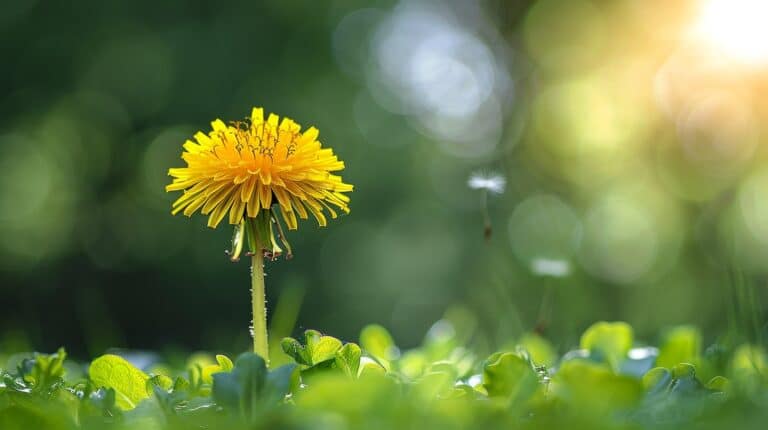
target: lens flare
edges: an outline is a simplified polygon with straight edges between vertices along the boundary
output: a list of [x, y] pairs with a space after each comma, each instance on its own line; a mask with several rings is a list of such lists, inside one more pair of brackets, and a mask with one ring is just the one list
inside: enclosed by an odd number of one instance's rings
[[694, 32], [697, 39], [705, 43], [720, 53], [734, 60], [748, 64], [757, 65], [768, 65], [768, 26], [764, 24], [768, 16], [768, 0], [708, 0], [703, 3]]

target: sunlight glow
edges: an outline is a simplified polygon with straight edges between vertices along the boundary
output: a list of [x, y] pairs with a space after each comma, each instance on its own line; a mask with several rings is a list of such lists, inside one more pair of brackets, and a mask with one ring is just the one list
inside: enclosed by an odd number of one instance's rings
[[768, 26], [766, 22], [768, 18], [768, 0], [706, 0], [703, 4], [695, 30], [696, 37], [732, 59], [749, 64], [763, 64], [768, 63]]

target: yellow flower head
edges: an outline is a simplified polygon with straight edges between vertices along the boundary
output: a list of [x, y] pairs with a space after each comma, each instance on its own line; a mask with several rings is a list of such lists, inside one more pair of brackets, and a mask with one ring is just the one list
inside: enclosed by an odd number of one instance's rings
[[349, 214], [349, 197], [342, 193], [353, 191], [353, 185], [344, 183], [341, 177], [330, 173], [344, 169], [344, 163], [338, 159], [330, 148], [323, 148], [318, 139], [318, 129], [311, 127], [302, 133], [300, 125], [288, 118], [279, 119], [277, 115], [271, 114], [264, 120], [263, 108], [254, 108], [249, 120], [227, 124], [218, 119], [212, 122], [212, 129], [209, 133], [197, 132], [194, 140], [185, 141], [182, 157], [188, 166], [169, 169], [169, 175], [175, 178], [165, 191], [185, 191], [173, 204], [173, 215], [182, 212], [189, 217], [200, 208], [202, 214], [209, 216], [208, 226], [214, 228], [228, 215], [230, 224], [239, 225], [244, 217], [256, 218], [262, 209], [270, 209], [274, 203], [278, 203], [282, 217], [289, 229], [297, 229], [297, 216], [305, 220], [310, 212], [322, 227], [326, 225], [325, 209], [334, 219], [338, 215], [331, 205]]

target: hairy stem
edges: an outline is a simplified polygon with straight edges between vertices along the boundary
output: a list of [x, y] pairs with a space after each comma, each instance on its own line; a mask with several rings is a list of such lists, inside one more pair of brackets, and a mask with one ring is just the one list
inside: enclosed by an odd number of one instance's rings
[[[254, 352], [262, 357], [269, 364], [269, 359], [267, 329], [266, 301], [264, 275], [264, 261], [263, 252], [258, 251], [253, 253], [251, 269], [251, 286], [252, 302], [253, 324], [253, 338]], [[257, 242], [256, 250], [260, 250], [262, 244]]]

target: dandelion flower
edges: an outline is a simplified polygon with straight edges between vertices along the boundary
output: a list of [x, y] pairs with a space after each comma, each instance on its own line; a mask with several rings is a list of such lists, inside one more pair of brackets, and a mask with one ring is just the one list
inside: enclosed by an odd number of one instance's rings
[[506, 185], [506, 179], [500, 174], [480, 172], [476, 172], [471, 175], [467, 183], [467, 184], [471, 189], [488, 191], [492, 193], [499, 194], [503, 193]]
[[270, 114], [265, 122], [263, 108], [254, 108], [248, 120], [232, 122], [228, 125], [219, 119], [212, 122], [212, 130], [207, 133], [199, 132], [184, 143], [182, 158], [188, 166], [169, 169], [169, 175], [175, 178], [165, 191], [185, 191], [173, 204], [172, 213], [190, 216], [198, 211], [208, 216], [208, 226], [214, 228], [227, 216], [230, 224], [239, 225], [245, 217], [256, 218], [262, 209], [271, 209], [273, 204], [277, 204], [283, 219], [289, 229], [297, 229], [297, 218], [306, 219], [310, 213], [322, 227], [327, 223], [325, 212], [335, 219], [338, 213], [334, 208], [349, 214], [349, 197], [343, 193], [353, 191], [353, 185], [344, 183], [341, 177], [331, 173], [344, 169], [344, 163], [338, 159], [331, 148], [323, 148], [318, 139], [318, 129], [311, 127], [302, 133], [300, 125], [288, 118], [279, 119], [278, 115]]
[[338, 159], [330, 148], [323, 148], [318, 139], [318, 129], [311, 127], [303, 132], [298, 124], [288, 118], [279, 119], [278, 115], [270, 114], [265, 122], [263, 108], [254, 108], [249, 119], [226, 124], [218, 119], [212, 122], [212, 130], [207, 133], [199, 132], [184, 143], [182, 157], [187, 167], [169, 168], [169, 174], [174, 179], [165, 191], [184, 191], [172, 206], [172, 213], [190, 216], [198, 211], [208, 216], [208, 227], [215, 228], [226, 218], [234, 226], [230, 259], [237, 262], [246, 242], [249, 247], [252, 260], [251, 271], [252, 323], [251, 332], [254, 343], [254, 351], [269, 363], [263, 257], [274, 259], [283, 252], [275, 240], [274, 229], [287, 252], [287, 257], [291, 257], [291, 250], [272, 206], [277, 206], [282, 218], [289, 229], [297, 229], [297, 218], [307, 219], [310, 213], [322, 227], [327, 224], [326, 211], [333, 218], [337, 218], [337, 209], [349, 214], [349, 197], [343, 193], [353, 191], [353, 186], [343, 182], [341, 177], [332, 173], [344, 169], [344, 163]]

